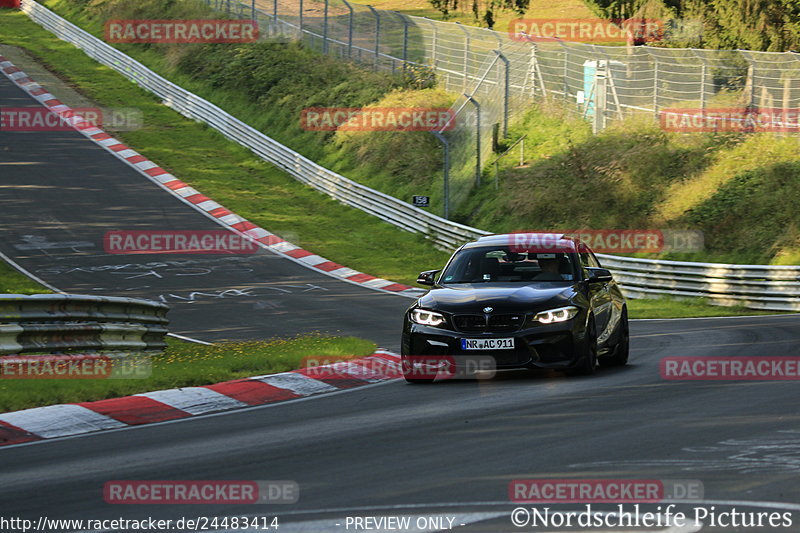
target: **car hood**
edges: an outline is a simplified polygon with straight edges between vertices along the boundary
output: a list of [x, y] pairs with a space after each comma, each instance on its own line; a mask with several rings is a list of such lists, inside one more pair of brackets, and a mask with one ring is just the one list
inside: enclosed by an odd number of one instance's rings
[[555, 307], [570, 303], [578, 292], [578, 286], [552, 283], [533, 283], [529, 284], [511, 283], [476, 283], [474, 284], [453, 284], [432, 289], [419, 299], [420, 307], [452, 313], [481, 313], [484, 307], [493, 307], [495, 312], [525, 312], [549, 308], [551, 304]]

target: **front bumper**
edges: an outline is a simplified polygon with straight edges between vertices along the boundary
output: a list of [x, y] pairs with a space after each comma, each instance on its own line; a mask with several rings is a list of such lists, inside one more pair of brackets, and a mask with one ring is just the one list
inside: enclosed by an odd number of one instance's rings
[[[494, 359], [498, 369], [523, 368], [545, 368], [564, 369], [573, 367], [579, 362], [585, 331], [581, 313], [571, 320], [554, 324], [538, 324], [512, 332], [466, 333], [407, 322], [402, 338], [401, 354], [406, 355], [431, 356], [454, 356], [457, 361], [459, 356], [488, 356]], [[495, 338], [514, 338], [514, 349], [509, 349], [480, 351], [461, 349], [461, 342], [463, 338], [472, 339]]]

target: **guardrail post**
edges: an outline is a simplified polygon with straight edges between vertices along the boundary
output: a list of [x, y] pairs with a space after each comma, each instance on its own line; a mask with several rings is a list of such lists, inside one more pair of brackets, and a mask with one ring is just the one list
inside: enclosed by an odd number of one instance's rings
[[444, 164], [443, 173], [444, 183], [443, 192], [444, 196], [443, 207], [443, 217], [448, 220], [449, 216], [449, 174], [450, 166], [449, 155], [450, 145], [444, 135], [439, 132], [433, 131], [433, 135], [442, 143], [443, 149], [443, 156]]
[[351, 4], [346, 0], [342, 0], [348, 9], [349, 10], [348, 27], [348, 57], [352, 57], [353, 39], [353, 30], [354, 14], [354, 10]]
[[[510, 78], [510, 63], [506, 56], [499, 50], [494, 50], [494, 52], [503, 63], [504, 65], [504, 73], [502, 81], [503, 91], [503, 136], [507, 138], [508, 134], [509, 108]], [[501, 80], [498, 80], [498, 84], [500, 84]]]
[[273, 0], [273, 18], [276, 23], [277, 23], [278, 17], [278, 0]]
[[375, 8], [370, 5], [367, 5], [375, 17], [375, 50], [374, 67], [376, 71], [378, 69], [380, 52], [380, 32], [381, 28], [380, 19], [380, 15]]

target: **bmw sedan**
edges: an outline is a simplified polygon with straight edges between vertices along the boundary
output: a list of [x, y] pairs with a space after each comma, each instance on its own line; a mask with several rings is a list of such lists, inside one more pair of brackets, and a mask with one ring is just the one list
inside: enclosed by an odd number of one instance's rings
[[419, 361], [445, 357], [457, 364], [475, 357], [491, 360], [495, 369], [530, 368], [558, 369], [571, 374], [592, 374], [599, 365], [624, 365], [628, 362], [629, 340], [626, 302], [610, 272], [602, 267], [592, 251], [583, 243], [563, 235], [541, 234], [508, 234], [487, 236], [461, 246], [452, 256], [442, 271], [432, 270], [420, 273], [418, 283], [432, 287], [410, 307], [405, 316], [401, 350], [405, 379], [410, 382], [428, 382], [434, 379], [430, 373], [418, 373]]

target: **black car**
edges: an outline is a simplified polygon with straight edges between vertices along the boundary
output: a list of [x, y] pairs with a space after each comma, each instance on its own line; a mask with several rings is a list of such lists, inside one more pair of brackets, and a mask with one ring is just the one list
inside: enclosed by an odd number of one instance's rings
[[571, 374], [592, 374], [598, 365], [624, 365], [628, 362], [629, 336], [626, 302], [622, 293], [608, 270], [604, 269], [590, 249], [578, 240], [560, 234], [547, 238], [542, 234], [507, 234], [487, 236], [461, 246], [451, 257], [443, 271], [435, 270], [421, 272], [417, 283], [433, 286], [409, 308], [405, 317], [401, 349], [405, 379], [410, 382], [432, 381], [430, 376], [421, 377], [414, 369], [421, 357], [445, 357], [458, 362], [476, 356], [491, 358], [497, 369], [526, 368], [544, 368], [559, 369]]

